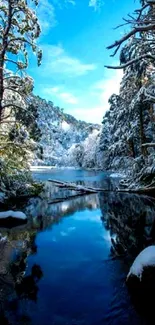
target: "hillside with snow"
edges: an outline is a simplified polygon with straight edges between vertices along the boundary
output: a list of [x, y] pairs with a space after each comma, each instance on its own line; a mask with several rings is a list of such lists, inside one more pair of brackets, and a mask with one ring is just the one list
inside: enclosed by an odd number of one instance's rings
[[99, 139], [101, 126], [96, 124], [87, 123], [83, 121], [79, 121], [71, 115], [64, 113], [62, 109], [54, 106], [53, 102], [49, 102], [33, 95], [31, 99], [32, 104], [36, 107], [38, 114], [37, 119], [37, 123], [39, 130], [40, 128], [41, 136], [38, 144], [38, 148], [34, 159], [32, 163], [34, 165], [41, 165], [62, 167], [80, 167], [91, 168], [95, 167], [96, 163], [96, 150]]

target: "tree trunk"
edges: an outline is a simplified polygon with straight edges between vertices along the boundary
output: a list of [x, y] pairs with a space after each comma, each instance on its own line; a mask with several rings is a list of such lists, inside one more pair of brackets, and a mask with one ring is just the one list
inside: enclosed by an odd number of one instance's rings
[[2, 120], [3, 107], [3, 103], [4, 87], [4, 73], [5, 55], [7, 50], [8, 44], [8, 39], [11, 26], [12, 16], [12, 10], [13, 12], [12, 4], [12, 0], [8, 0], [8, 17], [7, 24], [5, 28], [4, 33], [2, 40], [2, 47], [0, 53], [0, 124]]
[[147, 142], [145, 140], [144, 128], [143, 117], [143, 99], [142, 99], [139, 104], [139, 113], [140, 129], [140, 141], [141, 153], [144, 157], [145, 156], [147, 155], [147, 151], [146, 147], [143, 146], [143, 143]]

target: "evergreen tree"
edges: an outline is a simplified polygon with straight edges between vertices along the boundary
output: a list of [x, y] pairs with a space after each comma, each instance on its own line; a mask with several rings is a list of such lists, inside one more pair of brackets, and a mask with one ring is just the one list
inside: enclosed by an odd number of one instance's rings
[[18, 189], [22, 187], [29, 178], [28, 173], [23, 173], [23, 169], [28, 170], [28, 161], [31, 157], [31, 153], [34, 148], [34, 143], [31, 138], [36, 139], [39, 133], [35, 134], [36, 130], [35, 126], [36, 110], [30, 103], [29, 95], [30, 95], [33, 89], [33, 80], [26, 72], [28, 65], [28, 54], [32, 51], [36, 54], [38, 65], [40, 65], [42, 56], [42, 52], [37, 46], [36, 41], [41, 32], [39, 22], [34, 10], [37, 5], [37, 0], [32, 0], [28, 2], [27, 0], [1, 0], [0, 3], [0, 191], [5, 188], [10, 189], [16, 193]]
[[[41, 59], [41, 52], [36, 45], [36, 40], [40, 34], [40, 28], [37, 17], [34, 11], [28, 6], [28, 2], [25, 0], [2, 0], [0, 3], [0, 121], [6, 118], [5, 113], [6, 109], [12, 110], [23, 109], [25, 99], [27, 95], [33, 88], [33, 83], [31, 78], [23, 74], [23, 73], [28, 66], [28, 51], [31, 50], [36, 53], [38, 61], [38, 65], [40, 65]], [[37, 1], [30, 1], [36, 5], [37, 5]], [[10, 66], [12, 71], [8, 71]], [[22, 60], [18, 60], [20, 56]], [[11, 93], [8, 97], [8, 92]]]
[[155, 173], [154, 165], [155, 127], [154, 121], [155, 117], [154, 107], [155, 97], [154, 80], [155, 82], [155, 69], [154, 65], [155, 59], [155, 0], [148, 0], [144, 1], [140, 1], [141, 5], [140, 9], [136, 10], [134, 15], [128, 15], [129, 19], [125, 19], [125, 24], [131, 24], [131, 30], [120, 39], [108, 47], [108, 49], [115, 49], [112, 56], [117, 54], [123, 44], [120, 54], [120, 66], [107, 66], [107, 68], [120, 69], [124, 69], [124, 75], [121, 84], [119, 96], [113, 95], [110, 100], [110, 110], [105, 117], [103, 121], [103, 128], [100, 140], [100, 145], [106, 168], [124, 169], [132, 171], [132, 176], [131, 181], [133, 186], [133, 180], [138, 184], [148, 185], [148, 190], [154, 183]]

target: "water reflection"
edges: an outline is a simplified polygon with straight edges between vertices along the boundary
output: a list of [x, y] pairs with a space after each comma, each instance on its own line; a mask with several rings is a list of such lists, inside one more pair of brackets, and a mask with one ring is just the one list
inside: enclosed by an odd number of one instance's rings
[[95, 209], [99, 208], [99, 200], [98, 195], [93, 194], [95, 195], [77, 197], [76, 199], [72, 200], [67, 200], [63, 202], [55, 204], [49, 204], [50, 200], [39, 198], [34, 198], [30, 200], [28, 205], [26, 209], [26, 213], [30, 216], [34, 218], [42, 218], [43, 224], [44, 222], [44, 228], [46, 224], [50, 224], [50, 221], [55, 221], [64, 216], [67, 216], [72, 214], [77, 211], [82, 211], [86, 209], [92, 210]]
[[28, 256], [33, 254], [36, 252], [35, 237], [34, 233], [25, 229], [19, 229], [14, 232], [13, 230], [7, 230], [1, 229], [1, 233], [6, 235], [1, 238], [0, 245], [0, 309], [0, 324], [18, 324], [23, 320], [22, 324], [28, 324], [29, 322], [24, 322], [27, 318], [25, 314], [21, 312], [19, 314], [19, 304], [24, 300], [22, 299], [27, 299], [36, 301], [37, 299], [38, 286], [37, 283], [42, 276], [42, 271], [39, 265], [33, 265], [31, 272], [28, 276], [25, 276], [27, 265], [27, 260]]
[[[130, 316], [134, 317], [133, 324], [140, 325], [140, 320], [133, 310], [125, 286], [125, 278], [128, 271], [128, 266], [124, 265], [124, 257], [134, 258], [143, 248], [155, 242], [155, 204], [153, 199], [143, 196], [113, 193], [102, 193], [85, 196], [55, 204], [49, 204], [50, 200], [55, 196], [65, 197], [65, 192], [58, 193], [50, 184], [46, 184], [46, 194], [40, 197], [31, 199], [25, 208], [25, 212], [29, 217], [28, 223], [11, 229], [1, 228], [0, 253], [0, 297], [1, 315], [0, 324], [27, 324], [38, 325], [54, 321], [58, 324], [73, 324], [90, 324], [94, 325], [113, 324], [130, 324], [127, 320]], [[39, 307], [35, 313], [32, 301]], [[119, 260], [112, 257], [121, 256]]]
[[114, 193], [110, 193], [99, 196], [100, 205], [102, 212], [102, 219], [106, 226], [110, 230], [112, 241], [112, 251], [118, 254], [125, 254], [133, 256], [131, 257], [137, 256], [137, 254], [147, 246], [153, 244], [155, 241], [155, 200], [151, 197], [128, 194]]

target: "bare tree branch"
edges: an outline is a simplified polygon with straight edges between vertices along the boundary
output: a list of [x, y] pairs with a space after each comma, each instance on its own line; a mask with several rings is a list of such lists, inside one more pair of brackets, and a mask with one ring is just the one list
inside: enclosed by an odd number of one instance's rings
[[117, 47], [118, 47], [117, 51], [116, 50], [116, 54], [119, 48], [120, 46], [120, 45], [130, 38], [132, 36], [136, 34], [137, 33], [146, 31], [150, 31], [155, 30], [155, 24], [150, 24], [146, 26], [144, 25], [145, 26], [140, 26], [135, 28], [125, 35], [119, 40], [115, 41], [112, 45], [108, 46], [107, 49], [111, 49]]
[[152, 60], [155, 61], [155, 56], [153, 56], [149, 54], [145, 54], [143, 55], [142, 55], [139, 57], [131, 60], [126, 63], [119, 66], [105, 66], [106, 68], [111, 69], [123, 69], [143, 59], [147, 58]]
[[136, 13], [140, 13], [139, 14], [137, 18], [137, 20], [139, 20], [143, 12], [150, 4], [148, 3], [144, 5], [141, 9], [135, 10]]

